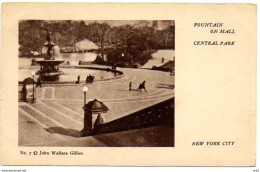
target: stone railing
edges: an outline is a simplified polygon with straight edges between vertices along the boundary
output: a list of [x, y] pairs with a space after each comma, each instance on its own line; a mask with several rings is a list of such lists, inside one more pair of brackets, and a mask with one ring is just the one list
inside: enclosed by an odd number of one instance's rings
[[94, 135], [99, 134], [115, 132], [128, 130], [141, 128], [153, 126], [166, 124], [170, 125], [174, 127], [174, 98], [171, 98], [167, 100], [154, 105], [141, 110], [133, 113], [121, 118], [115, 120], [104, 124], [96, 125], [94, 128]]

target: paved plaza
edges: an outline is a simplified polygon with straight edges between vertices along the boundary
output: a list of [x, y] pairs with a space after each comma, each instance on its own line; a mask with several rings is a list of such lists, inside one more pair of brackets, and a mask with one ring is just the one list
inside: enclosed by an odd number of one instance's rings
[[[82, 89], [86, 84], [57, 85], [44, 85], [36, 88], [36, 103], [31, 103], [19, 102], [19, 145], [26, 146], [49, 146], [53, 145], [64, 146], [104, 146], [115, 145], [122, 146], [124, 142], [122, 138], [131, 139], [130, 135], [137, 137], [135, 141], [144, 142], [144, 145], [149, 145], [150, 141], [146, 140], [144, 132], [149, 133], [157, 133], [157, 137], [160, 138], [162, 133], [160, 132], [161, 128], [168, 129], [164, 126], [152, 127], [144, 129], [120, 132], [116, 134], [117, 138], [121, 135], [121, 143], [118, 139], [114, 145], [115, 139], [103, 139], [106, 137], [96, 136], [91, 136], [82, 138], [80, 131], [83, 127], [84, 112], [82, 108], [84, 103], [84, 95]], [[165, 72], [143, 69], [139, 69], [117, 68], [125, 74], [122, 77], [103, 81], [97, 81], [91, 84], [87, 84], [88, 89], [87, 96], [87, 102], [91, 100], [96, 99], [103, 102], [110, 110], [106, 113], [102, 114], [103, 119], [107, 122], [117, 119], [162, 101], [170, 98], [174, 96], [174, 76], [170, 76], [169, 73]], [[137, 90], [139, 84], [145, 80], [147, 92]], [[102, 134], [112, 138], [116, 135], [115, 134]], [[132, 91], [129, 91], [129, 82], [132, 81]], [[133, 133], [138, 133], [144, 136], [140, 137]], [[153, 139], [156, 139], [156, 134], [154, 134]], [[128, 141], [128, 144], [132, 143]], [[140, 130], [141, 132], [136, 132]]]

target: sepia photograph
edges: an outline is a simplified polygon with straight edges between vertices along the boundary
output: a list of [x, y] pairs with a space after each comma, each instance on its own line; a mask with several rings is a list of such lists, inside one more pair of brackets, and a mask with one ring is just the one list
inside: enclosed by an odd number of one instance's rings
[[19, 20], [18, 37], [18, 52], [17, 57], [19, 62], [18, 85], [19, 92], [18, 101], [18, 146], [23, 147], [130, 147], [175, 147], [175, 119], [174, 115], [175, 105], [175, 20]]
[[227, 167], [241, 166], [252, 167], [256, 165], [256, 120], [256, 110], [257, 16], [257, 5], [244, 3], [209, 4], [205, 3], [191, 4], [171, 3], [33, 3], [6, 3], [2, 4], [1, 33], [1, 45], [0, 124], [0, 164], [6, 165], [57, 166], [127, 166], [158, 167], [165, 166], [191, 167], [195, 166], [204, 167], [216, 166]]

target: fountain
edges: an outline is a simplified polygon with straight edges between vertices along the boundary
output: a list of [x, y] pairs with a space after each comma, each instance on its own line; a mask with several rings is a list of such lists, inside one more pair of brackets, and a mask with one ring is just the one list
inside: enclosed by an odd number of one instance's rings
[[[80, 61], [85, 61], [91, 59], [92, 62], [96, 58], [96, 54], [91, 52], [81, 53], [61, 54], [58, 46], [53, 43], [53, 38], [51, 41], [51, 33], [47, 30], [47, 31], [45, 40], [42, 46], [44, 48], [44, 52], [42, 49], [42, 56], [41, 60], [36, 58], [19, 58], [19, 83], [22, 84], [22, 81], [30, 75], [33, 70], [36, 74], [35, 78], [37, 81], [39, 77], [40, 80], [47, 84], [62, 84], [75, 83], [79, 74], [81, 78], [81, 82], [84, 82], [89, 75], [90, 74], [96, 78], [95, 81], [111, 78], [114, 78], [114, 73], [106, 69], [108, 68], [86, 66], [82, 65], [79, 66], [78, 63]], [[67, 64], [61, 65], [61, 63], [68, 61], [72, 64]], [[54, 82], [48, 82], [50, 81], [56, 81]], [[121, 74], [123, 72], [118, 72]]]
[[45, 57], [44, 60], [37, 60], [36, 62], [40, 64], [40, 70], [35, 73], [40, 76], [43, 81], [56, 81], [59, 79], [59, 75], [64, 74], [60, 69], [59, 71], [59, 64], [63, 63], [65, 61], [63, 60], [55, 60], [53, 53], [53, 48], [55, 45], [51, 40], [50, 36], [50, 32], [46, 29], [45, 29], [47, 34], [46, 35], [46, 43], [42, 45], [45, 46], [47, 48], [47, 52]]

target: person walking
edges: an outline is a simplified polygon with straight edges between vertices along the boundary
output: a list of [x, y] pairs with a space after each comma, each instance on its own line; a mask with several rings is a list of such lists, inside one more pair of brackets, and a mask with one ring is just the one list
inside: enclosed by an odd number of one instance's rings
[[139, 86], [137, 90], [140, 91], [143, 89], [144, 89], [146, 93], [146, 90], [145, 85], [146, 81], [143, 81], [143, 82], [139, 84]]
[[141, 91], [142, 87], [142, 83], [140, 83], [138, 88], [136, 89], [139, 91]]
[[146, 81], [143, 81], [142, 86], [142, 87], [145, 91], [146, 93], [146, 89], [145, 85]]
[[80, 76], [79, 74], [76, 82], [76, 84], [78, 84], [80, 83]]
[[86, 79], [85, 83], [87, 83], [85, 84], [89, 83], [89, 76], [87, 76]]
[[161, 63], [164, 63], [164, 57], [162, 57]]
[[129, 91], [133, 90], [132, 89], [132, 81], [130, 81], [129, 86]]
[[36, 84], [36, 87], [41, 86], [39, 87], [43, 87], [41, 85], [41, 80], [39, 76]]

